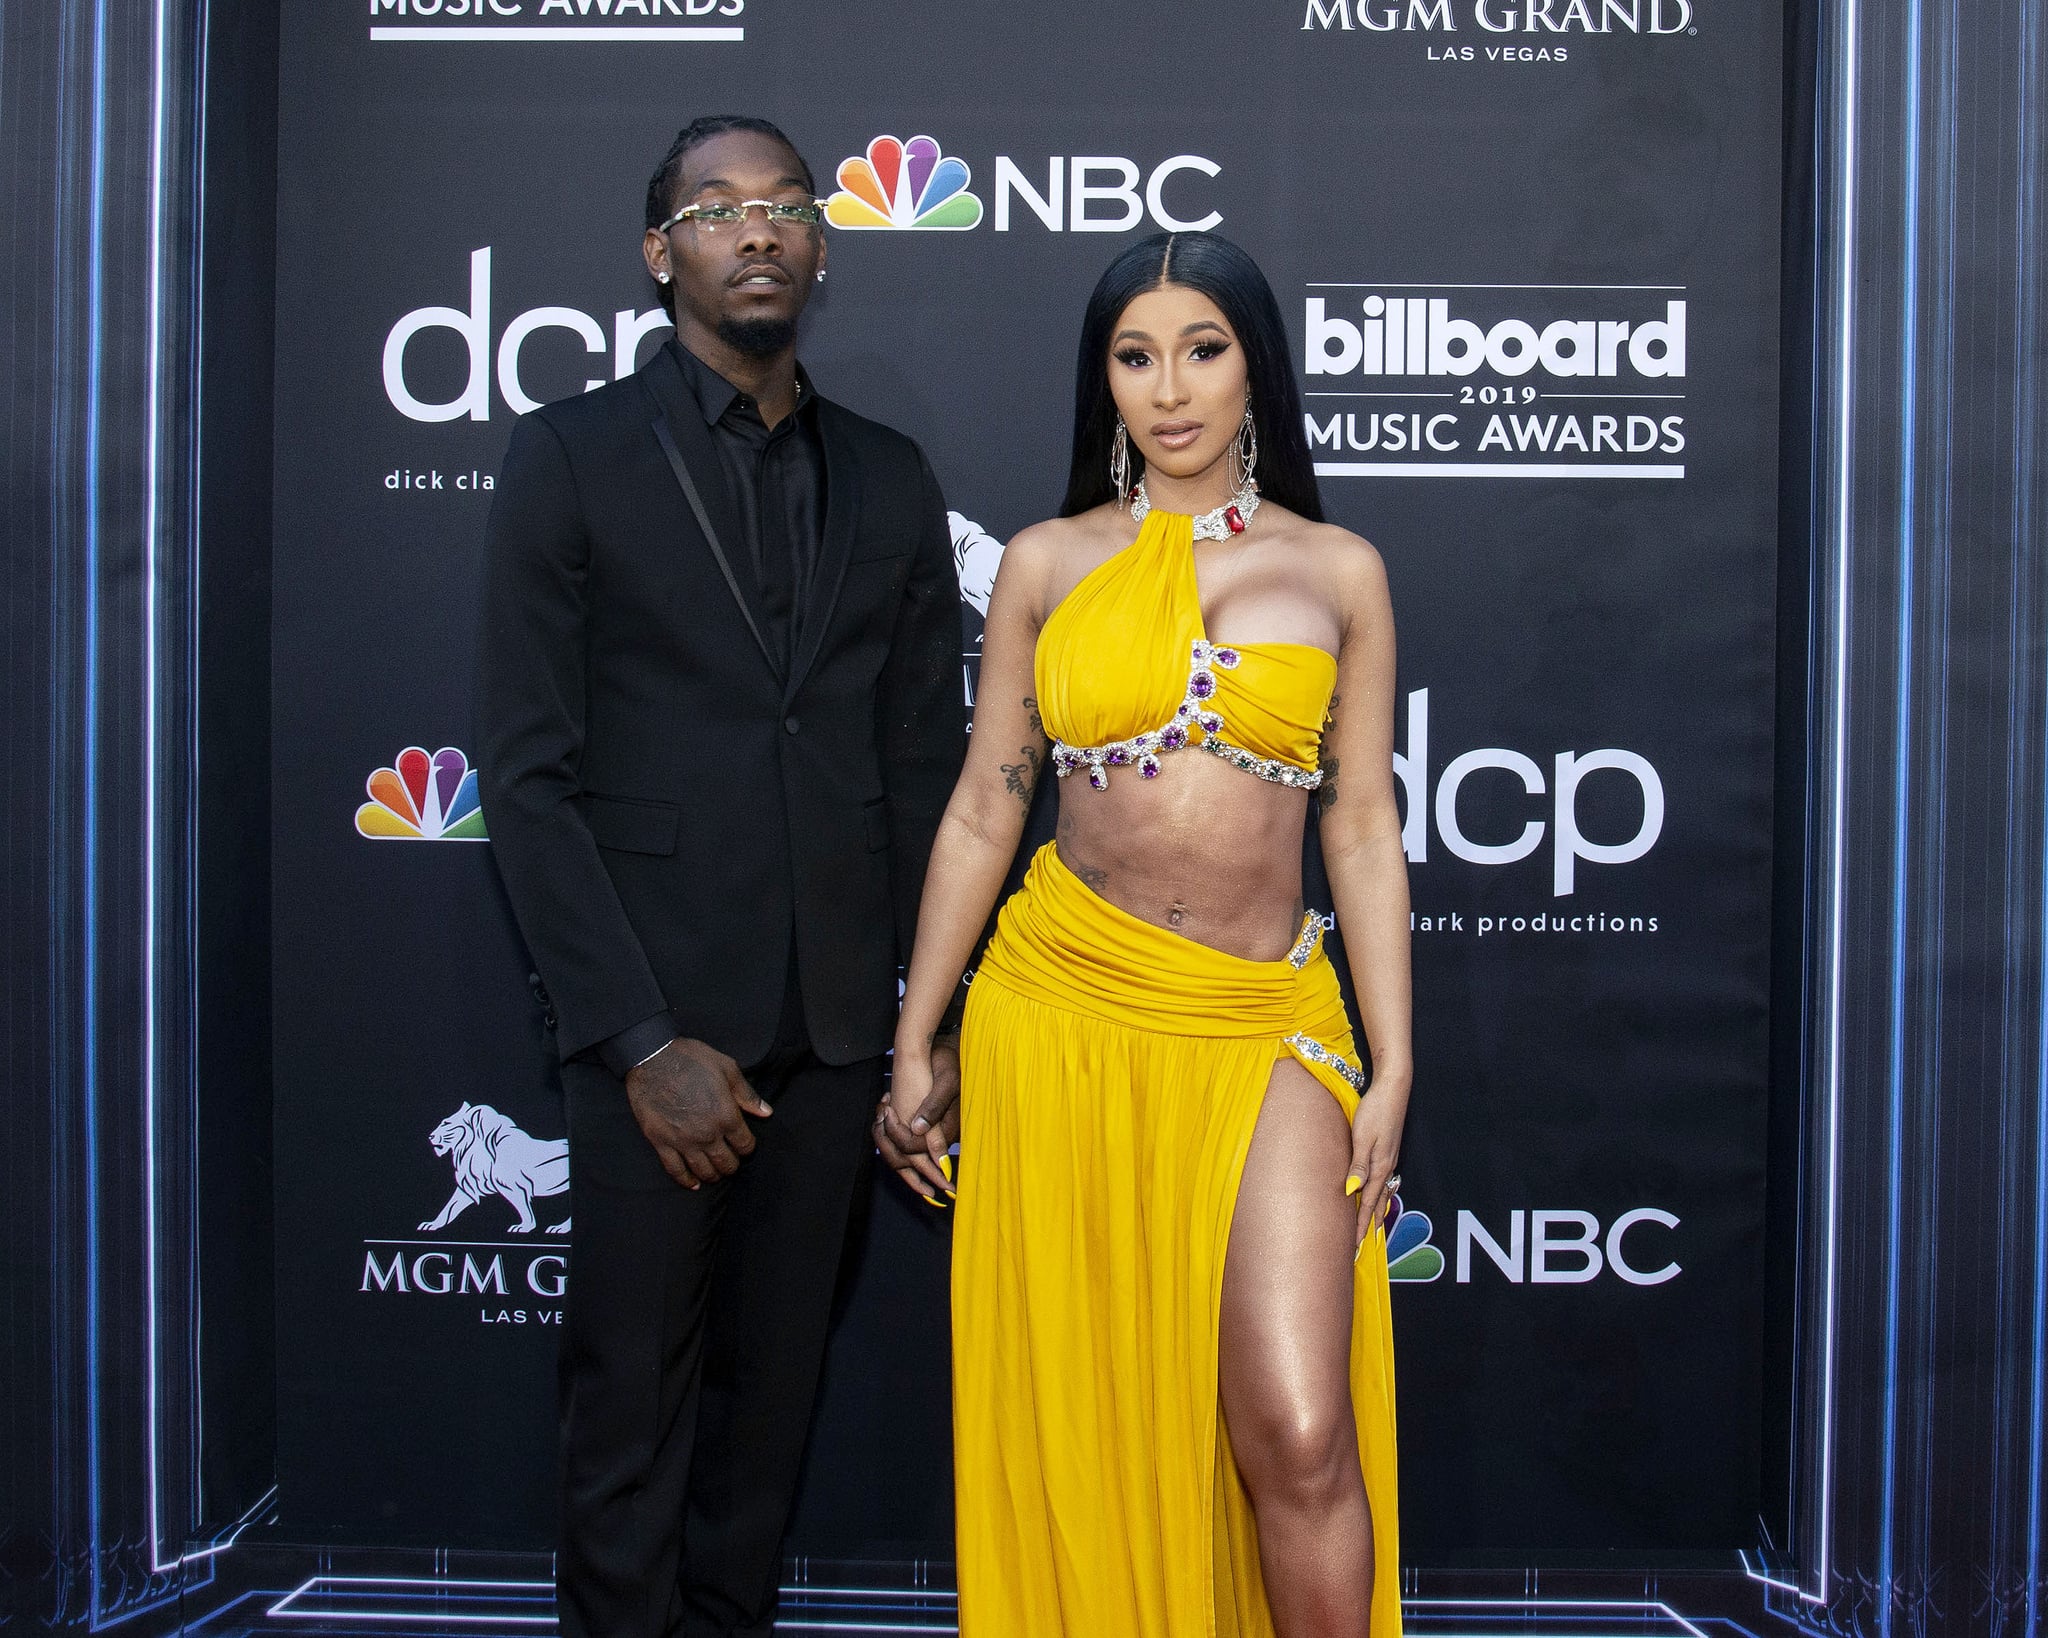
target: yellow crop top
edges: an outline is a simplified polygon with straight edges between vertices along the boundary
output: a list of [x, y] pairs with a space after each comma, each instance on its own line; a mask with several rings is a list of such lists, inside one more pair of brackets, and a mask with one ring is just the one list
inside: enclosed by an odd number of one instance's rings
[[1336, 660], [1317, 646], [1286, 642], [1213, 644], [1204, 630], [1194, 564], [1191, 517], [1155, 509], [1147, 515], [1134, 542], [1093, 569], [1054, 609], [1041, 629], [1033, 661], [1041, 717], [1053, 741], [1053, 765], [1060, 778], [1084, 770], [1091, 787], [1105, 789], [1111, 768], [1134, 767], [1142, 778], [1157, 777], [1162, 753], [1196, 745], [1267, 781], [1312, 791], [1322, 782], [1318, 742], [1336, 680]]

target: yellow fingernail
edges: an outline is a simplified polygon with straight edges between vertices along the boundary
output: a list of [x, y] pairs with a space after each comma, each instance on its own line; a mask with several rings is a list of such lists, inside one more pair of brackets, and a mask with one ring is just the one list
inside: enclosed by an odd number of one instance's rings
[[939, 1156], [939, 1164], [949, 1185], [954, 1178], [954, 1168], [953, 1157], [949, 1154]]
[[946, 1202], [942, 1201], [934, 1194], [929, 1195], [920, 1193], [919, 1197], [929, 1205], [942, 1210], [946, 1208]]
[[1345, 1193], [1347, 1197], [1355, 1195], [1363, 1189], [1363, 1179], [1355, 1175], [1347, 1177], [1345, 1188]]

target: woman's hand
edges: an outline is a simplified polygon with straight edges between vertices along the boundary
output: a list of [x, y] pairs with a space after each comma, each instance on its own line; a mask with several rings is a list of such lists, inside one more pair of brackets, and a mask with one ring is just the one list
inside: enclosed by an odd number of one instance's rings
[[1398, 1161], [1408, 1099], [1408, 1077], [1379, 1070], [1352, 1118], [1352, 1162], [1346, 1185], [1347, 1193], [1357, 1194], [1360, 1204], [1356, 1245], [1361, 1247], [1368, 1231], [1382, 1223], [1392, 1199], [1391, 1181]]
[[874, 1125], [875, 1140], [885, 1162], [914, 1191], [936, 1207], [953, 1195], [950, 1148], [958, 1137], [959, 1060], [957, 1038], [948, 1036], [921, 1047], [898, 1040], [893, 1062], [890, 1090], [878, 1107]]

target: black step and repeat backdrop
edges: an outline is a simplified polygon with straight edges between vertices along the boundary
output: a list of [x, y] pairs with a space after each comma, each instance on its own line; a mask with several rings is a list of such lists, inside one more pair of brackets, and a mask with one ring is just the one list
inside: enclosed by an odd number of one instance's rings
[[[785, 125], [832, 195], [833, 277], [814, 306], [803, 354], [821, 389], [921, 440], [956, 511], [966, 690], [1001, 540], [1054, 509], [1064, 479], [1074, 337], [1086, 291], [1115, 250], [1153, 228], [1219, 228], [1260, 258], [1288, 315], [1328, 511], [1378, 544], [1391, 572], [1402, 643], [1396, 746], [1414, 900], [1419, 1075], [1394, 1232], [1405, 1538], [1412, 1559], [1534, 1547], [1676, 1549], [1749, 1543], [1756, 1514], [1774, 573], [1779, 14], [1753, 0], [1195, 0], [976, 7], [820, 0], [299, 0], [283, 16], [275, 539], [275, 940], [282, 1519], [298, 1531], [367, 1540], [545, 1546], [550, 1532], [553, 1361], [572, 1218], [558, 1094], [523, 952], [496, 885], [470, 767], [468, 680], [481, 523], [515, 415], [632, 370], [664, 333], [637, 251], [644, 180], [678, 125], [699, 112], [756, 111]], [[948, 1553], [944, 1219], [881, 1187], [851, 1276], [792, 1546], [845, 1557]], [[903, 1406], [923, 1407], [928, 1433], [903, 1439]]]

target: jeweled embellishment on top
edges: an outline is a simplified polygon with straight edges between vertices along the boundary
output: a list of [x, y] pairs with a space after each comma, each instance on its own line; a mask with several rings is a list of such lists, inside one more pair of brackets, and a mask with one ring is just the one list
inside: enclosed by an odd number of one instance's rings
[[1316, 790], [1323, 781], [1323, 770], [1303, 770], [1292, 764], [1274, 759], [1262, 758], [1221, 738], [1212, 736], [1203, 741], [1202, 748], [1231, 762], [1234, 766], [1263, 780], [1306, 791]]
[[1213, 744], [1226, 725], [1222, 714], [1204, 702], [1214, 697], [1219, 685], [1216, 669], [1233, 670], [1241, 663], [1241, 653], [1233, 647], [1215, 645], [1203, 638], [1192, 641], [1188, 688], [1172, 719], [1161, 727], [1127, 739], [1092, 747], [1076, 747], [1054, 740], [1051, 756], [1055, 773], [1062, 779], [1082, 768], [1092, 789], [1106, 789], [1109, 767], [1135, 766], [1143, 779], [1156, 778], [1160, 770], [1160, 754], [1185, 748], [1192, 742], [1190, 726], [1199, 727], [1206, 737], [1203, 744]]

